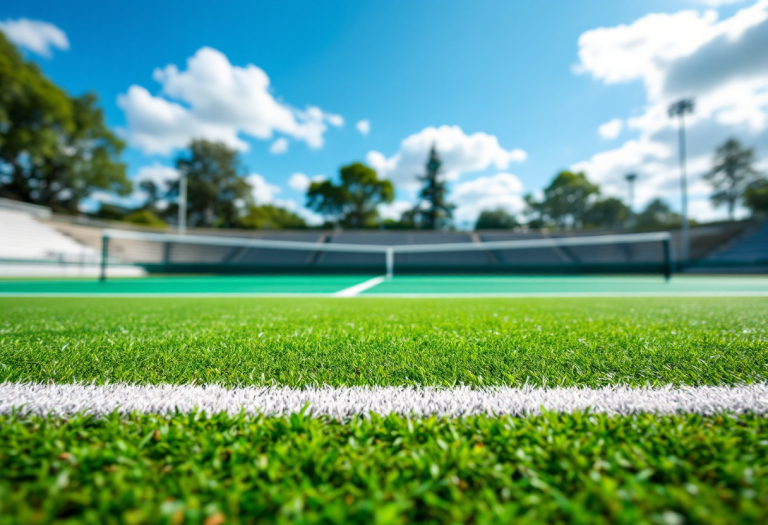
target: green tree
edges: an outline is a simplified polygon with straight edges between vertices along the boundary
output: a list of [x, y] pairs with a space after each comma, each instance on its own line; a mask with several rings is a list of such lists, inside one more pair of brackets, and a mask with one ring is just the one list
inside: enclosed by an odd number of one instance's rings
[[629, 218], [629, 208], [620, 200], [616, 198], [608, 198], [603, 200], [598, 200], [591, 204], [583, 216], [583, 221], [585, 226], [609, 229], [619, 229], [624, 227]]
[[477, 220], [475, 226], [475, 230], [492, 229], [511, 229], [520, 225], [515, 216], [509, 213], [504, 208], [498, 208], [494, 210], [486, 210], [482, 211]]
[[391, 203], [394, 199], [394, 189], [392, 183], [385, 179], [379, 179], [375, 171], [362, 163], [354, 163], [341, 168], [339, 185], [330, 181], [312, 182], [307, 192], [307, 207], [322, 215], [333, 218], [334, 222], [352, 228], [372, 227], [377, 224], [378, 215], [377, 206], [383, 203]]
[[307, 227], [305, 220], [295, 213], [283, 208], [272, 205], [262, 205], [260, 206], [253, 206], [248, 209], [246, 213], [240, 220], [241, 227], [251, 229], [302, 229]]
[[[187, 177], [187, 225], [194, 227], [210, 227], [233, 228], [239, 225], [241, 217], [241, 211], [253, 204], [252, 188], [245, 178], [245, 174], [240, 162], [237, 151], [220, 142], [212, 142], [204, 140], [193, 140], [189, 147], [189, 153], [180, 155], [176, 161], [177, 169]], [[168, 197], [177, 199], [179, 192], [179, 182], [177, 181], [171, 186]], [[166, 215], [173, 218], [179, 208], [174, 205], [167, 208]]]
[[645, 210], [636, 216], [636, 221], [638, 229], [650, 229], [670, 227], [676, 227], [681, 226], [682, 220], [680, 215], [672, 211], [668, 203], [658, 198], [652, 201], [646, 206]]
[[23, 59], [14, 46], [0, 33], [0, 196], [48, 206], [60, 211], [77, 212], [79, 202], [98, 189], [127, 196], [131, 190], [131, 185], [125, 174], [125, 165], [117, 161], [125, 145], [106, 126], [95, 95], [90, 93], [79, 97], [71, 97], [45, 77], [36, 65]]
[[716, 208], [724, 204], [727, 204], [729, 220], [733, 220], [735, 208], [739, 200], [743, 198], [746, 191], [759, 175], [753, 167], [754, 159], [754, 153], [752, 149], [743, 149], [738, 140], [731, 138], [718, 148], [716, 152], [713, 167], [704, 177], [712, 186], [714, 191], [710, 198]]
[[768, 214], [768, 179], [761, 178], [751, 184], [744, 193], [744, 204], [751, 210], [753, 214]]
[[454, 205], [447, 201], [448, 190], [446, 181], [440, 176], [442, 162], [434, 144], [431, 149], [426, 167], [426, 173], [417, 178], [425, 184], [419, 194], [419, 203], [414, 209], [416, 221], [427, 229], [438, 229], [448, 224], [452, 217]]
[[599, 187], [589, 182], [584, 173], [573, 173], [569, 171], [561, 171], [544, 191], [543, 199], [539, 201], [529, 194], [524, 197], [528, 207], [528, 213], [538, 216], [533, 220], [542, 226], [550, 225], [561, 229], [568, 227], [581, 228], [583, 224], [583, 217], [590, 204], [591, 197], [599, 195]]
[[155, 214], [155, 213], [148, 209], [139, 209], [128, 214], [122, 219], [125, 221], [133, 224], [155, 228], [166, 228], [167, 224]]

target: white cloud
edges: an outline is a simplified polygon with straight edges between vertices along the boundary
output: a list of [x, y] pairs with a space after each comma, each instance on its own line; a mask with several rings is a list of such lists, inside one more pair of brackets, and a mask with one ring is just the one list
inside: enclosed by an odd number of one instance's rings
[[457, 205], [454, 215], [455, 222], [460, 225], [467, 224], [474, 224], [482, 210], [492, 210], [501, 208], [512, 214], [518, 214], [523, 211], [525, 205], [522, 197], [524, 190], [522, 182], [514, 175], [507, 173], [499, 173], [492, 176], [482, 177], [458, 184], [454, 189], [449, 199]]
[[289, 179], [288, 186], [297, 191], [303, 192], [307, 190], [310, 185], [310, 181], [309, 177], [302, 173], [294, 173]]
[[281, 187], [268, 183], [261, 175], [254, 173], [246, 177], [246, 179], [251, 186], [253, 198], [257, 205], [273, 204], [280, 205], [275, 198], [275, 196], [283, 191]]
[[356, 127], [357, 129], [362, 135], [366, 136], [369, 134], [371, 126], [370, 123], [371, 122], [367, 119], [362, 119], [356, 123]]
[[621, 132], [623, 128], [623, 122], [620, 118], [615, 118], [607, 122], [606, 122], [598, 127], [598, 132], [601, 137], [608, 140], [617, 138]]
[[343, 118], [326, 112], [313, 105], [301, 111], [273, 97], [269, 78], [263, 70], [252, 64], [243, 67], [233, 66], [224, 54], [212, 48], [203, 47], [187, 60], [187, 69], [181, 72], [174, 64], [155, 70], [153, 77], [162, 85], [162, 92], [156, 96], [143, 87], [132, 84], [125, 94], [118, 96], [118, 104], [125, 112], [128, 125], [126, 134], [130, 143], [148, 154], [169, 154], [175, 149], [186, 147], [193, 138], [221, 141], [240, 150], [248, 150], [248, 145], [240, 135], [269, 141], [276, 131], [303, 142], [313, 148], [322, 147], [328, 125], [343, 126]]
[[[605, 193], [623, 196], [627, 190], [622, 177], [630, 171], [638, 173], [637, 200], [640, 206], [650, 199], [661, 196], [676, 205], [679, 201], [679, 181], [676, 122], [668, 117], [667, 108], [670, 103], [684, 97], [696, 97], [696, 111], [686, 118], [687, 139], [691, 193], [697, 191], [704, 200], [710, 191], [700, 177], [710, 167], [715, 148], [729, 137], [738, 137], [747, 147], [755, 146], [758, 159], [768, 155], [768, 62], [764, 58], [768, 43], [768, 0], [761, 0], [720, 21], [717, 11], [709, 10], [702, 13], [691, 10], [668, 14], [649, 14], [628, 25], [586, 31], [579, 39], [579, 63], [574, 70], [609, 84], [642, 80], [646, 90], [646, 106], [640, 115], [626, 120], [628, 130], [637, 135], [617, 148], [595, 154], [588, 160], [574, 164], [573, 169], [586, 172], [591, 179], [602, 184]], [[691, 208], [691, 216], [710, 217], [702, 205]]]
[[51, 57], [53, 47], [62, 50], [69, 50], [69, 42], [64, 31], [52, 24], [43, 21], [31, 20], [25, 18], [21, 18], [16, 20], [9, 19], [0, 23], [0, 29], [7, 37], [12, 42], [18, 46], [29, 50], [39, 55], [46, 57]]
[[499, 169], [506, 169], [511, 162], [523, 162], [527, 157], [526, 151], [518, 149], [507, 150], [500, 146], [497, 137], [480, 132], [467, 136], [459, 126], [442, 126], [438, 128], [430, 127], [407, 137], [401, 142], [399, 151], [389, 158], [376, 151], [370, 151], [367, 156], [367, 163], [381, 175], [388, 178], [404, 189], [412, 191], [420, 185], [415, 177], [423, 172], [431, 147], [435, 145], [443, 162], [443, 173], [447, 180], [454, 180], [460, 177], [462, 173], [481, 171], [493, 166]]
[[380, 215], [383, 219], [399, 220], [403, 213], [413, 208], [413, 203], [406, 201], [396, 201], [386, 204], [379, 204], [377, 208]]
[[173, 167], [160, 165], [159, 163], [154, 163], [156, 164], [141, 167], [133, 179], [134, 184], [137, 188], [141, 182], [148, 181], [153, 181], [160, 189], [167, 189], [170, 182], [176, 181], [179, 177], [179, 173], [177, 169]]
[[306, 175], [302, 173], [293, 173], [289, 179], [288, 184], [291, 188], [297, 191], [302, 192], [306, 192], [309, 187], [311, 182], [320, 182], [327, 179], [324, 175], [316, 175], [310, 178]]
[[270, 146], [269, 151], [274, 154], [280, 154], [284, 153], [288, 151], [289, 143], [287, 139], [282, 137], [274, 141]]

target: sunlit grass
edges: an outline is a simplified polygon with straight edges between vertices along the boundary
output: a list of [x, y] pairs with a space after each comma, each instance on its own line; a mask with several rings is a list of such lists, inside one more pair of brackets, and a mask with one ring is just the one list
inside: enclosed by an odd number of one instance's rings
[[92, 299], [27, 299], [0, 299], [0, 380], [19, 381], [166, 383], [216, 383], [224, 385], [456, 385], [530, 384], [543, 385], [669, 384], [716, 385], [763, 381], [768, 377], [768, 298], [490, 299], [228, 299], [128, 298]]

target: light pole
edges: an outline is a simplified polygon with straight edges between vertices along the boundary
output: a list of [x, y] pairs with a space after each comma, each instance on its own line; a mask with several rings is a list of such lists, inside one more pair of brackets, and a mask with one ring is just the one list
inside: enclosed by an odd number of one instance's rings
[[637, 178], [637, 174], [631, 173], [624, 176], [628, 184], [629, 208], [629, 228], [634, 231], [635, 225], [634, 202], [634, 182]]
[[180, 170], [180, 187], [178, 213], [178, 230], [181, 235], [185, 234], [186, 230], [186, 224], [187, 192], [187, 177], [186, 168], [182, 167]]
[[689, 245], [690, 247], [688, 216], [687, 215], [687, 185], [686, 162], [686, 152], [685, 133], [684, 114], [694, 112], [694, 99], [683, 99], [670, 105], [668, 109], [669, 118], [678, 117], [679, 125], [679, 157], [681, 177], [681, 186], [682, 208], [681, 214], [682, 222], [682, 232], [680, 258], [681, 262], [687, 262], [689, 255]]

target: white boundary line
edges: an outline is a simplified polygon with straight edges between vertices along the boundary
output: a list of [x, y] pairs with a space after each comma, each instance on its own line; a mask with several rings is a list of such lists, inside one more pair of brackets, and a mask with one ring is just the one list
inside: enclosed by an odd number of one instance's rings
[[210, 414], [223, 412], [274, 415], [286, 415], [303, 411], [314, 417], [326, 416], [343, 419], [375, 413], [383, 415], [394, 414], [417, 417], [460, 417], [480, 414], [526, 416], [540, 413], [542, 409], [564, 413], [587, 410], [614, 415], [627, 415], [643, 413], [670, 414], [693, 413], [707, 415], [722, 413], [747, 413], [768, 414], [768, 384], [706, 387], [638, 387], [616, 386], [598, 388], [576, 387], [542, 388], [527, 386], [521, 388], [491, 387], [476, 389], [464, 386], [452, 388], [376, 387], [309, 387], [300, 389], [285, 387], [247, 387], [230, 389], [218, 386], [112, 384], [103, 386], [93, 385], [27, 383], [6, 383], [0, 384], [0, 415], [19, 410], [22, 414], [53, 415], [63, 416], [83, 412], [102, 415], [117, 411], [123, 414], [135, 412], [165, 415], [203, 410]]
[[336, 297], [352, 297], [357, 295], [385, 281], [387, 277], [383, 276], [379, 276], [368, 280], [353, 286], [347, 288], [333, 294]]

